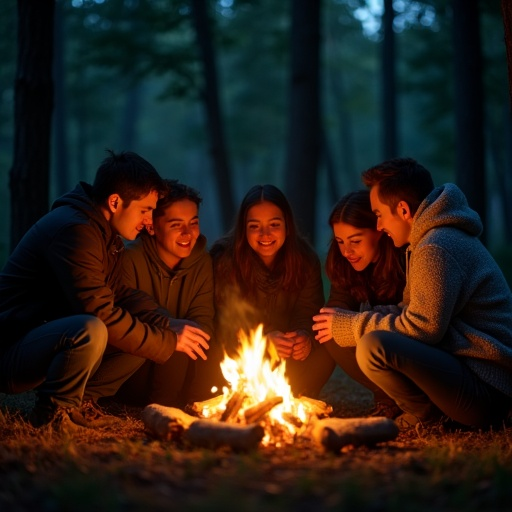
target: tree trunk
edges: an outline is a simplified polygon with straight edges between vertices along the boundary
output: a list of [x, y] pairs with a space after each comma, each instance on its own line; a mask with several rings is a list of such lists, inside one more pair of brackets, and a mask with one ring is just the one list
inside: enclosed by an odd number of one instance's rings
[[54, 123], [54, 144], [55, 166], [55, 179], [54, 184], [56, 196], [60, 196], [66, 192], [71, 188], [71, 177], [69, 171], [68, 148], [66, 121], [65, 68], [64, 64], [65, 46], [63, 25], [64, 21], [62, 2], [55, 3], [54, 30], [54, 64], [55, 100]]
[[51, 123], [53, 100], [52, 61], [54, 16], [55, 0], [18, 0], [18, 48], [17, 67], [15, 83], [14, 118], [14, 148], [13, 165], [10, 172], [11, 214], [11, 231], [10, 242], [12, 249], [30, 226], [48, 211]]
[[512, 112], [512, 2], [509, 0], [501, 0], [501, 9], [503, 18], [504, 28], [504, 36], [506, 49], [508, 74], [509, 96], [509, 106]]
[[[453, 26], [454, 48], [455, 89], [456, 149], [456, 181], [466, 195], [469, 205], [480, 214], [485, 227], [487, 201], [487, 193], [484, 154], [484, 122], [483, 105], [484, 101], [482, 80], [483, 72], [479, 18], [478, 0], [453, 0]], [[486, 229], [482, 239], [485, 243]]]
[[320, 78], [319, 54], [320, 44], [320, 2], [308, 0], [291, 0], [291, 70], [287, 156], [285, 171], [285, 191], [294, 211], [300, 231], [314, 243], [317, 187], [317, 179], [321, 141], [319, 88]]
[[214, 170], [218, 191], [219, 208], [221, 212], [221, 221], [223, 230], [227, 229], [233, 221], [235, 209], [230, 166], [227, 152], [219, 98], [216, 62], [212, 35], [207, 10], [208, 3], [204, 0], [192, 0], [192, 15], [196, 31], [198, 44], [202, 61], [204, 78], [203, 99], [206, 112], [208, 131], [210, 139]]
[[382, 118], [383, 124], [382, 128], [383, 154], [385, 160], [398, 156], [397, 131], [396, 81], [395, 77], [396, 73], [395, 36], [393, 28], [394, 17], [393, 0], [384, 0], [383, 29], [382, 62]]

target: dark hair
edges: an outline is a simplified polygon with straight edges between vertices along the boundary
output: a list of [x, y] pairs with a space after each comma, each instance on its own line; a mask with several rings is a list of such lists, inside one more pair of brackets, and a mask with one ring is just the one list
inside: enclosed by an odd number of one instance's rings
[[434, 188], [434, 184], [430, 172], [415, 160], [411, 158], [396, 158], [384, 162], [368, 169], [362, 173], [362, 179], [364, 184], [369, 187], [378, 186], [378, 195], [380, 200], [394, 210], [400, 201], [406, 201], [411, 211], [411, 215], [415, 214], [420, 204], [429, 194]]
[[154, 167], [146, 160], [134, 152], [123, 152], [116, 154], [111, 150], [107, 150], [109, 156], [105, 158], [97, 170], [95, 178], [92, 187], [92, 196], [95, 203], [100, 204], [105, 202], [111, 194], [119, 194], [125, 207], [129, 206], [131, 201], [141, 199], [147, 195], [152, 191], [157, 191], [159, 195], [163, 193], [165, 189], [162, 179]]
[[[372, 305], [381, 304], [395, 304], [400, 301], [405, 284], [404, 263], [404, 252], [395, 246], [388, 236], [382, 235], [378, 243], [379, 258], [376, 262], [362, 271], [356, 271], [342, 254], [334, 237], [331, 240], [325, 266], [326, 273], [333, 287], [349, 289], [353, 297], [359, 302], [371, 301]], [[364, 228], [376, 230], [376, 218], [371, 209], [369, 190], [358, 190], [343, 196], [334, 206], [329, 217], [329, 224], [332, 230], [336, 223], [345, 223], [358, 228]]]
[[165, 186], [165, 191], [159, 199], [157, 203], [156, 208], [153, 212], [153, 219], [162, 216], [167, 208], [171, 205], [182, 200], [189, 200], [195, 203], [199, 207], [202, 202], [202, 199], [199, 192], [193, 188], [184, 184], [180, 183], [176, 180], [164, 179], [163, 182]]
[[267, 201], [273, 203], [282, 211], [286, 227], [286, 240], [276, 256], [273, 272], [274, 275], [279, 276], [281, 288], [287, 290], [299, 290], [309, 277], [308, 271], [313, 250], [307, 241], [299, 234], [291, 207], [283, 192], [273, 185], [267, 184], [253, 186], [244, 197], [237, 213], [234, 226], [229, 233], [214, 244], [210, 250], [215, 263], [217, 272], [224, 277], [227, 282], [237, 286], [245, 296], [255, 293], [257, 286], [256, 278], [258, 273], [254, 271], [254, 261], [255, 253], [248, 243], [246, 233], [246, 223], [248, 210], [253, 206]]

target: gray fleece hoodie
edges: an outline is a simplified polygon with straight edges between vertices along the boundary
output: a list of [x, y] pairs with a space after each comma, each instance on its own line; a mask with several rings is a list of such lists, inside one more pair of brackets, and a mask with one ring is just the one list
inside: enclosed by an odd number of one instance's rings
[[414, 217], [407, 252], [406, 284], [402, 311], [393, 315], [374, 311], [358, 313], [341, 310], [334, 315], [332, 327], [334, 340], [341, 346], [354, 346], [363, 335], [374, 330], [384, 330], [400, 333], [430, 345], [435, 345], [459, 358], [481, 379], [507, 395], [512, 397], [512, 294], [499, 267], [478, 238], [482, 231], [482, 223], [477, 213], [469, 208], [465, 196], [455, 184], [446, 184], [433, 190], [420, 206]]

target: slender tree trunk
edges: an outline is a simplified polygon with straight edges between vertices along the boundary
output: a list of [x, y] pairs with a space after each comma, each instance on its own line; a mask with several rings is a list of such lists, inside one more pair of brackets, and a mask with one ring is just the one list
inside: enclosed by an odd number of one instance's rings
[[296, 215], [299, 229], [314, 243], [317, 191], [317, 179], [321, 141], [319, 86], [320, 78], [319, 54], [320, 46], [320, 2], [308, 0], [291, 0], [292, 19], [291, 34], [291, 71], [287, 153], [285, 172], [285, 190]]
[[[470, 206], [478, 212], [485, 226], [487, 214], [487, 193], [484, 152], [484, 122], [483, 105], [484, 101], [482, 77], [483, 71], [479, 17], [478, 0], [453, 0], [453, 27], [454, 49], [455, 91], [456, 147], [456, 181], [466, 195]], [[483, 240], [485, 241], [486, 231], [484, 229]]]
[[122, 116], [120, 131], [120, 150], [128, 150], [133, 151], [136, 146], [138, 137], [137, 134], [137, 128], [140, 115], [143, 90], [143, 85], [139, 83], [130, 88], [126, 93]]
[[68, 144], [66, 124], [65, 72], [64, 61], [65, 48], [63, 24], [64, 24], [62, 2], [58, 1], [55, 5], [54, 30], [54, 68], [55, 96], [54, 129], [55, 181], [55, 195], [60, 196], [66, 192], [71, 188], [71, 177], [69, 172], [68, 149]]
[[217, 182], [219, 203], [221, 214], [222, 227], [225, 231], [232, 223], [235, 209], [230, 166], [228, 158], [223, 126], [218, 88], [217, 70], [214, 46], [207, 10], [208, 1], [203, 0], [192, 0], [192, 14], [197, 36], [197, 39], [203, 66], [204, 81], [203, 98], [206, 114], [216, 181]]
[[51, 123], [53, 103], [52, 57], [55, 0], [18, 0], [18, 47], [17, 68], [15, 82], [14, 117], [14, 152], [13, 163], [10, 174], [11, 212], [11, 231], [10, 241], [12, 249], [31, 225], [48, 211]]
[[382, 115], [383, 124], [382, 128], [383, 152], [384, 159], [389, 159], [398, 156], [397, 131], [396, 73], [395, 36], [393, 28], [394, 17], [393, 0], [384, 0], [383, 30], [382, 59]]
[[509, 106], [512, 112], [512, 2], [509, 0], [501, 0], [501, 9], [503, 18], [504, 26], [504, 36], [506, 49], [508, 74], [509, 94]]

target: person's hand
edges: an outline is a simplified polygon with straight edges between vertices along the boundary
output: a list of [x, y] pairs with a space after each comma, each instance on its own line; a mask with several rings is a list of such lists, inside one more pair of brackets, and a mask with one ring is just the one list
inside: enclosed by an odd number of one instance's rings
[[338, 308], [323, 307], [325, 308], [321, 308], [319, 313], [313, 317], [313, 321], [315, 322], [312, 327], [317, 333], [315, 339], [321, 343], [325, 343], [333, 338], [332, 333], [332, 319]]
[[193, 322], [187, 323], [174, 321], [171, 329], [177, 333], [177, 340], [176, 351], [183, 352], [196, 361], [198, 355], [205, 361], [207, 357], [204, 351], [209, 349], [209, 346], [207, 342], [210, 338], [210, 336]]
[[288, 359], [292, 355], [293, 345], [295, 341], [293, 337], [281, 332], [282, 331], [273, 331], [266, 334], [267, 339], [271, 341], [276, 349], [278, 354], [281, 359]]
[[293, 337], [294, 341], [292, 352], [292, 358], [296, 360], [305, 360], [309, 355], [312, 349], [312, 341], [310, 335], [307, 331], [303, 330], [300, 330], [289, 333], [285, 333], [286, 336], [290, 335]]

